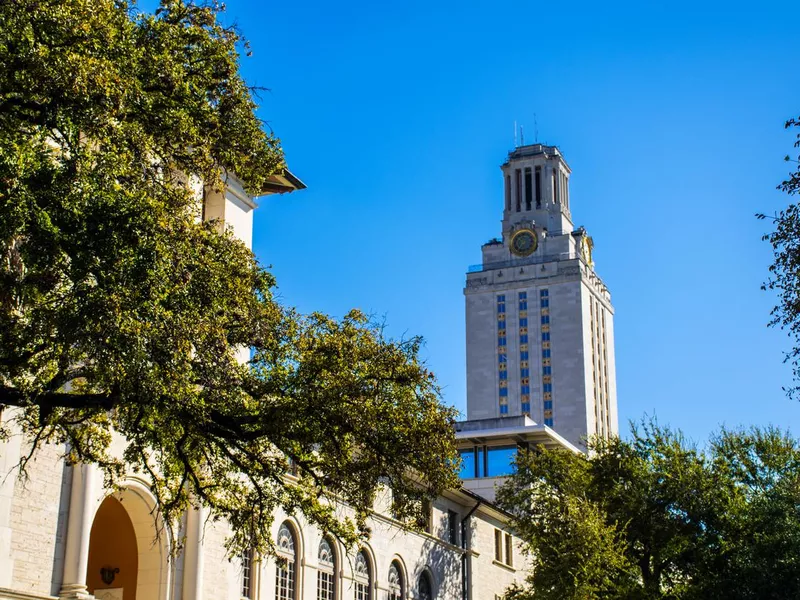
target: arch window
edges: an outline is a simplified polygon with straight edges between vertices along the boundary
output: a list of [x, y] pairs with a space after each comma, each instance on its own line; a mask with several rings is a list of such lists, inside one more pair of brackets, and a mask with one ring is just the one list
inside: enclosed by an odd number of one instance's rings
[[331, 543], [324, 537], [320, 543], [318, 554], [317, 596], [317, 600], [334, 600], [335, 596], [335, 580], [336, 564], [335, 555]]
[[432, 600], [433, 598], [431, 581], [429, 576], [427, 573], [423, 572], [420, 576], [418, 584], [418, 596], [419, 600]]
[[365, 551], [361, 550], [356, 557], [355, 564], [355, 600], [371, 600], [371, 572], [368, 558]]
[[390, 567], [388, 579], [389, 589], [389, 600], [401, 600], [404, 596], [404, 580], [401, 571], [396, 562], [393, 562]]
[[276, 572], [276, 600], [295, 600], [296, 596], [296, 573], [297, 557], [295, 539], [294, 534], [287, 523], [283, 523], [278, 530], [277, 543], [278, 560]]

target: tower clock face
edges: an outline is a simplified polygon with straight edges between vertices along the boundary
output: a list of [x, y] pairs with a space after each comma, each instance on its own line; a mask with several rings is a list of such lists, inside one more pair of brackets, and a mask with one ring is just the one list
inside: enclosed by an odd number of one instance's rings
[[518, 231], [513, 235], [510, 246], [512, 253], [518, 256], [528, 256], [536, 250], [537, 246], [537, 238], [534, 231], [529, 229], [523, 229]]

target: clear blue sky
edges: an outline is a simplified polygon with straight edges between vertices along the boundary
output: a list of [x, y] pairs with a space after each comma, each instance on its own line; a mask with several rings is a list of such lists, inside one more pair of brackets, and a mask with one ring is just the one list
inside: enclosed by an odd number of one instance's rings
[[790, 374], [782, 359], [786, 335], [766, 327], [773, 299], [760, 289], [772, 253], [760, 236], [769, 228], [752, 214], [777, 210], [789, 199], [774, 188], [789, 170], [781, 158], [791, 151], [792, 136], [783, 130], [784, 119], [800, 114], [799, 32], [795, 2], [640, 2], [621, 4], [586, 2], [274, 2], [228, 0], [228, 13], [252, 43], [253, 57], [242, 61], [249, 82], [267, 87], [260, 114], [282, 139], [290, 168], [308, 184], [308, 191], [263, 199], [256, 215], [255, 251], [264, 263], [273, 265], [283, 300], [303, 311], [321, 310], [339, 316], [356, 306], [386, 320], [391, 335], [422, 334], [426, 339], [425, 357], [443, 385], [445, 401], [465, 411], [464, 286], [466, 266], [480, 261], [480, 244], [499, 234], [502, 200], [500, 164], [513, 145], [513, 121], [524, 125], [526, 141], [534, 142], [534, 113], [538, 116], [539, 141], [560, 146], [573, 171], [571, 195], [574, 220], [595, 238], [597, 271], [610, 287], [614, 304], [620, 423], [651, 413], [701, 442], [721, 424], [779, 424], [800, 434], [800, 406], [782, 395]]

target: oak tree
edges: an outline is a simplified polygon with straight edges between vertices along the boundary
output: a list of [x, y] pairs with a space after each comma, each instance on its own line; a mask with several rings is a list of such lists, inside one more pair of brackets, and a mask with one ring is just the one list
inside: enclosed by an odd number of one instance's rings
[[[775, 230], [763, 236], [764, 240], [769, 241], [773, 249], [773, 262], [769, 269], [769, 277], [761, 288], [777, 292], [777, 305], [772, 309], [770, 325], [786, 330], [793, 341], [792, 347], [786, 354], [786, 361], [791, 364], [795, 382], [800, 381], [800, 205], [792, 203], [773, 217], [757, 213], [756, 218], [773, 220], [775, 224]], [[794, 165], [784, 181], [778, 185], [778, 189], [792, 196], [797, 195], [800, 191], [800, 154], [794, 158], [788, 154], [785, 158], [787, 163]], [[790, 397], [796, 399], [800, 393], [800, 386], [795, 384], [785, 389]], [[800, 128], [800, 117], [786, 120], [785, 129]], [[800, 149], [800, 133], [797, 133], [793, 148]]]
[[677, 433], [650, 423], [632, 431], [631, 439], [594, 440], [588, 456], [561, 450], [541, 450], [519, 454], [516, 473], [499, 492], [500, 504], [515, 515], [514, 523], [533, 564], [525, 584], [510, 591], [507, 598], [519, 600], [558, 598], [580, 600], [607, 598], [654, 600], [659, 599], [776, 599], [800, 596], [800, 454], [799, 441], [777, 430], [723, 431], [712, 440], [707, 450], [698, 450]]
[[[453, 412], [442, 405], [435, 377], [419, 359], [420, 339], [392, 340], [357, 310], [338, 320], [319, 314], [303, 315], [275, 301], [272, 278], [246, 246], [214, 222], [203, 222], [192, 181], [219, 190], [231, 172], [256, 196], [271, 176], [286, 169], [280, 144], [257, 117], [254, 95], [238, 73], [243, 41], [237, 31], [221, 23], [219, 5], [165, 0], [153, 15], [140, 12], [123, 0], [20, 0], [0, 5], [0, 435], [22, 430], [31, 448], [20, 467], [45, 444], [63, 444], [68, 461], [97, 464], [112, 487], [127, 470], [146, 474], [166, 522], [175, 523], [191, 503], [201, 503], [232, 526], [231, 551], [253, 546], [268, 552], [272, 517], [277, 508], [305, 515], [312, 523], [352, 544], [368, 533], [365, 520], [382, 485], [392, 489], [395, 514], [413, 523], [422, 499], [456, 483]], [[111, 451], [111, 439], [122, 441], [122, 453]]]

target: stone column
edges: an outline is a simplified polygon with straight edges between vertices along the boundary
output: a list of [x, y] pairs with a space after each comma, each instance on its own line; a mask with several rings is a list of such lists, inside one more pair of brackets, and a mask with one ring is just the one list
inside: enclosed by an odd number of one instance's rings
[[93, 517], [92, 502], [94, 471], [90, 464], [77, 464], [72, 467], [72, 480], [65, 550], [63, 582], [59, 597], [63, 600], [81, 600], [94, 598], [88, 592], [86, 584], [88, 563], [90, 536]]
[[0, 560], [0, 588], [12, 588], [12, 577], [14, 562], [12, 558], [12, 539], [14, 535], [11, 520], [12, 508], [15, 498], [15, 487], [18, 477], [17, 465], [21, 455], [21, 434], [17, 427], [9, 423], [11, 417], [18, 409], [6, 406], [0, 414], [0, 424], [13, 427], [7, 440], [0, 442], [0, 557], [6, 557]]
[[183, 591], [182, 596], [183, 600], [202, 600], [203, 596], [203, 533], [204, 509], [200, 508], [190, 508], [186, 515], [186, 536], [184, 550], [183, 579]]

